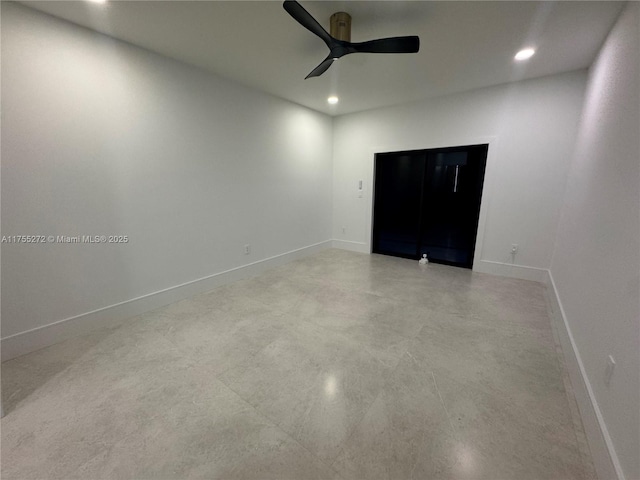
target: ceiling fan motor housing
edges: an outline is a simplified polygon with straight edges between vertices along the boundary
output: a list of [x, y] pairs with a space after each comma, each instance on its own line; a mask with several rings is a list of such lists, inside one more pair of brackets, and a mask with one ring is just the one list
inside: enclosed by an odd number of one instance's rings
[[333, 38], [344, 41], [351, 42], [351, 17], [348, 13], [344, 12], [338, 12], [333, 14], [330, 18], [330, 34]]

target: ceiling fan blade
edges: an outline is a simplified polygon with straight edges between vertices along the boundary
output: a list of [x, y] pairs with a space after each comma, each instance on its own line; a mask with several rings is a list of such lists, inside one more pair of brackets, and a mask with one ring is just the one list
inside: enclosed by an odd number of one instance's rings
[[334, 60], [334, 58], [330, 55], [319, 65], [310, 73], [304, 78], [307, 79], [311, 77], [317, 77], [323, 74], [332, 64]]
[[355, 52], [372, 53], [415, 53], [419, 51], [419, 46], [420, 44], [418, 36], [407, 36], [403, 37], [396, 37], [386, 38], [357, 43], [351, 43], [349, 46], [353, 48]]
[[284, 9], [299, 23], [304, 27], [319, 37], [331, 48], [333, 41], [333, 39], [327, 31], [295, 0], [286, 0], [283, 4]]

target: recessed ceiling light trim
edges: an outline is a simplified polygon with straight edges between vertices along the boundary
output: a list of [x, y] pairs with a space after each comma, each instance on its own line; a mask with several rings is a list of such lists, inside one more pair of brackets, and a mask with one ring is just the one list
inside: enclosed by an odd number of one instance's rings
[[531, 48], [525, 48], [516, 53], [515, 57], [513, 58], [517, 61], [521, 61], [526, 60], [532, 57], [535, 53], [535, 49]]
[[336, 96], [330, 96], [327, 98], [327, 102], [332, 105], [334, 105], [338, 103], [339, 102], [339, 98]]

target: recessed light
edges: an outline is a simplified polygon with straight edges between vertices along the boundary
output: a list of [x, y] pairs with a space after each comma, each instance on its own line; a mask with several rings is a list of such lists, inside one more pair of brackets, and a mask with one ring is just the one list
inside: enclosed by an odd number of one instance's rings
[[525, 60], [530, 58], [535, 54], [535, 50], [531, 48], [521, 50], [515, 55], [514, 59], [520, 61]]
[[94, 3], [102, 4], [106, 3], [107, 0], [88, 0], [89, 2]]
[[336, 96], [329, 96], [327, 100], [329, 104], [334, 105], [338, 103], [339, 101], [338, 97]]

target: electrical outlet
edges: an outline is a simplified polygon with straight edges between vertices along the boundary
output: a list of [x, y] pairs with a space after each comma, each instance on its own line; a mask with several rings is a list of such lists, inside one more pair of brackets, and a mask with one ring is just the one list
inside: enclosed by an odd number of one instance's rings
[[514, 255], [518, 252], [518, 244], [512, 244], [511, 249], [511, 254]]
[[247, 243], [244, 247], [244, 253], [245, 255], [249, 255], [251, 252], [251, 246], [248, 244]]
[[612, 376], [615, 368], [616, 363], [615, 360], [612, 355], [608, 355], [607, 362], [605, 370], [605, 377], [604, 379], [605, 385], [609, 386], [611, 381]]

